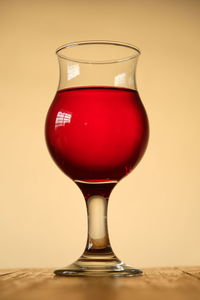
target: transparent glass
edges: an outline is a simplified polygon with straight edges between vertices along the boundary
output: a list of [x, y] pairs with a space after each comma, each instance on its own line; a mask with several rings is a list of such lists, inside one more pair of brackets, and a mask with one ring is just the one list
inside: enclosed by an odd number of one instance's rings
[[140, 51], [132, 45], [113, 41], [84, 41], [66, 44], [56, 51], [58, 57], [60, 69], [60, 78], [57, 92], [47, 114], [45, 131], [47, 146], [52, 157], [61, 170], [75, 182], [81, 190], [86, 202], [88, 218], [88, 236], [85, 249], [81, 257], [71, 265], [55, 271], [57, 276], [134, 276], [142, 274], [141, 270], [133, 268], [120, 261], [114, 253], [109, 240], [107, 221], [107, 211], [108, 201], [111, 191], [119, 181], [133, 170], [143, 155], [147, 146], [149, 131], [147, 115], [136, 88], [135, 72]]

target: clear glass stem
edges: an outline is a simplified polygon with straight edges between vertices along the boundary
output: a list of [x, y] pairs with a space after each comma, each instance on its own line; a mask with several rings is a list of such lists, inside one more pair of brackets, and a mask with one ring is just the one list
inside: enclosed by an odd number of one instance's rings
[[126, 265], [116, 257], [111, 247], [108, 234], [107, 215], [108, 200], [111, 192], [116, 183], [114, 182], [99, 184], [91, 184], [80, 182], [76, 182], [85, 197], [87, 209], [88, 221], [88, 236], [85, 251], [78, 260], [66, 268], [55, 271], [55, 274], [61, 276], [132, 276], [139, 275], [143, 272]]
[[88, 237], [86, 247], [83, 256], [88, 256], [86, 257], [93, 256], [91, 257], [97, 256], [114, 255], [111, 247], [110, 244], [108, 232], [107, 218], [107, 214], [108, 198], [107, 199], [104, 197], [99, 195], [95, 195], [90, 197], [86, 200], [88, 219]]
[[104, 267], [105, 263], [112, 262], [118, 263], [120, 262], [115, 255], [111, 247], [109, 237], [108, 231], [107, 214], [108, 203], [110, 194], [117, 182], [99, 183], [91, 183], [89, 184], [77, 182], [77, 183], [83, 194], [85, 198], [87, 210], [88, 226], [88, 234], [86, 246], [85, 250], [83, 254], [79, 260], [88, 262], [90, 261], [94, 262], [99, 266], [103, 265]]

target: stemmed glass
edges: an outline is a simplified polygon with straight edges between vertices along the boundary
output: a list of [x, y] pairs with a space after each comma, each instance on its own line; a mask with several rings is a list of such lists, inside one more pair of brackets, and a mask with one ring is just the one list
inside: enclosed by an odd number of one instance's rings
[[146, 113], [136, 88], [135, 74], [136, 66], [140, 52], [137, 48], [130, 44], [112, 41], [102, 41], [94, 40], [69, 43], [62, 46], [56, 51], [59, 60], [60, 72], [60, 78], [57, 92], [47, 114], [45, 131], [47, 146], [52, 157], [61, 170], [74, 181], [81, 190], [86, 202], [88, 218], [88, 236], [85, 250], [81, 257], [74, 263], [62, 269], [54, 271], [55, 275], [66, 276], [131, 276], [140, 275], [142, 271], [128, 266], [118, 259], [112, 250], [108, 234], [107, 221], [107, 207], [110, 194], [117, 183], [134, 168], [141, 158], [146, 148], [148, 140], [148, 121]]

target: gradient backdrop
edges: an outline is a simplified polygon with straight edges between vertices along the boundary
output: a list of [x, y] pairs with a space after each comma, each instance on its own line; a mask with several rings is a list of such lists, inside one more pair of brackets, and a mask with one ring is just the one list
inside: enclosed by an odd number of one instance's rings
[[200, 0], [125, 0], [121, 1], [63, 0], [1, 0], [0, 5], [1, 66], [0, 71], [0, 134], [1, 138], [0, 219], [0, 268], [15, 267], [61, 267], [75, 260], [84, 249], [86, 237], [86, 212], [84, 200], [77, 186], [59, 170], [50, 157], [45, 144], [43, 131], [46, 113], [56, 91], [58, 82], [58, 63], [54, 52], [57, 47], [67, 42], [91, 39], [110, 39], [132, 43], [142, 50], [137, 71], [138, 89], [149, 116], [151, 133], [148, 149], [143, 159], [134, 172], [120, 182], [111, 195], [109, 207], [109, 224], [111, 241], [116, 254], [124, 261], [136, 267], [187, 265], [200, 265], [200, 192], [200, 142], [199, 138], [200, 124], [199, 118], [200, 108], [200, 16]]

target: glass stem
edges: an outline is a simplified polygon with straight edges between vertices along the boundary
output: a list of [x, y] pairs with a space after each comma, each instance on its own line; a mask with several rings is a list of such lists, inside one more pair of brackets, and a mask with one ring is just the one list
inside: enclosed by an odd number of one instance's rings
[[117, 182], [113, 181], [112, 182], [96, 184], [94, 183], [85, 183], [75, 181], [81, 190], [85, 198], [87, 208], [88, 224], [88, 236], [85, 250], [83, 254], [80, 259], [86, 261], [86, 260], [97, 261], [119, 261], [113, 252], [110, 244], [108, 232], [107, 215], [107, 210], [109, 197], [112, 190]]
[[111, 247], [109, 239], [107, 221], [107, 214], [108, 200], [111, 192], [117, 182], [115, 181], [102, 182], [98, 183], [90, 182], [91, 183], [75, 180], [76, 183], [82, 191], [86, 201], [88, 220], [88, 236], [85, 251], [74, 263], [63, 269], [56, 270], [54, 274], [61, 276], [96, 276], [94, 275], [103, 276], [131, 276], [140, 275], [142, 272], [126, 265], [116, 257]]
[[109, 200], [104, 197], [99, 195], [95, 195], [90, 197], [86, 200], [88, 219], [88, 237], [85, 251], [88, 255], [89, 253], [93, 254], [108, 253], [112, 252], [112, 250], [110, 244], [108, 233], [107, 216], [107, 211], [108, 201]]

